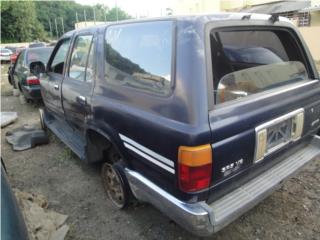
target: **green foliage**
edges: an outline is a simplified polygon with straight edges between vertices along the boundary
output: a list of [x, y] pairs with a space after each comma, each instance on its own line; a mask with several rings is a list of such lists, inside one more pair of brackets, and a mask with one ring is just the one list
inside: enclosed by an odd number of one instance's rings
[[96, 21], [111, 21], [122, 20], [132, 18], [125, 12], [118, 8], [109, 9], [107, 6], [100, 4], [93, 6], [81, 5], [73, 1], [1, 1], [1, 37], [2, 42], [20, 42], [37, 40], [44, 40], [47, 36], [51, 38], [58, 38], [65, 32], [73, 30], [78, 17], [78, 21], [94, 21], [94, 12]]
[[113, 21], [129, 19], [131, 18], [127, 13], [119, 8], [112, 8], [111, 10], [107, 12], [107, 16], [106, 17], [107, 21]]
[[19, 2], [13, 1], [1, 1], [1, 32], [2, 42], [18, 41], [21, 42], [26, 41], [41, 40], [45, 40], [46, 34], [41, 23], [37, 20], [34, 2], [28, 1]]

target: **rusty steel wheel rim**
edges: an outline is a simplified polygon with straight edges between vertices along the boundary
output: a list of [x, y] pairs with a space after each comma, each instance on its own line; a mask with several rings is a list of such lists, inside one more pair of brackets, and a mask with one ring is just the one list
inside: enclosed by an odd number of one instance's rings
[[124, 206], [125, 202], [124, 190], [122, 184], [121, 180], [118, 174], [112, 166], [111, 164], [105, 163], [102, 170], [102, 175], [104, 187], [107, 194], [110, 199], [117, 207], [121, 208]]

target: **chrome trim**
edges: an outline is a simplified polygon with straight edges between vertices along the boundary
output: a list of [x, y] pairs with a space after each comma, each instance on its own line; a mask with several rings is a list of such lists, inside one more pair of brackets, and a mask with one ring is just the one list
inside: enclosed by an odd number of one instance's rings
[[43, 129], [43, 131], [46, 127], [44, 120], [44, 110], [41, 108], [39, 108], [40, 121], [41, 129]]
[[120, 138], [124, 141], [135, 147], [151, 156], [155, 158], [155, 159], [160, 161], [168, 165], [169, 166], [174, 168], [174, 163], [173, 161], [168, 159], [153, 151], [145, 147], [131, 139], [121, 134], [119, 134]]
[[127, 143], [124, 143], [124, 146], [128, 149], [129, 149], [134, 152], [156, 165], [160, 167], [173, 174], [175, 174], [175, 170], [173, 168], [169, 167], [166, 165], [160, 162], [155, 159], [144, 153], [138, 149], [134, 147]]
[[265, 157], [279, 149], [283, 147], [291, 142], [299, 140], [301, 136], [298, 138], [294, 139], [290, 138], [290, 140], [274, 147], [267, 152], [266, 152], [262, 158], [258, 159], [256, 158], [258, 142], [258, 134], [261, 130], [266, 129], [282, 122], [291, 118], [292, 118], [300, 113], [303, 113], [304, 115], [304, 110], [305, 109], [301, 108], [291, 112], [274, 119], [271, 120], [256, 127], [255, 130], [255, 144], [254, 159], [254, 163], [257, 163], [264, 159]]
[[315, 136], [309, 144], [296, 152], [292, 155], [284, 159], [277, 164], [243, 185], [210, 204], [203, 202], [188, 203], [181, 201], [161, 188], [138, 172], [125, 168], [125, 173], [129, 183], [132, 193], [138, 200], [148, 202], [172, 219], [182, 227], [196, 235], [203, 236], [208, 236], [220, 230], [257, 204], [270, 194], [282, 183], [302, 168], [306, 164], [318, 156], [320, 156], [320, 136]]
[[311, 123], [311, 127], [313, 127], [317, 124], [319, 123], [320, 119], [319, 118], [315, 120]]
[[86, 101], [86, 97], [81, 95], [78, 96], [78, 97], [81, 101], [85, 102]]
[[297, 85], [285, 88], [281, 90], [276, 91], [268, 93], [262, 97], [264, 98], [268, 98], [273, 96], [276, 95], [280, 94], [293, 90], [304, 86], [311, 85], [311, 84], [319, 82], [319, 80], [317, 79], [313, 80], [310, 81], [309, 79], [307, 82], [299, 84], [300, 85]]

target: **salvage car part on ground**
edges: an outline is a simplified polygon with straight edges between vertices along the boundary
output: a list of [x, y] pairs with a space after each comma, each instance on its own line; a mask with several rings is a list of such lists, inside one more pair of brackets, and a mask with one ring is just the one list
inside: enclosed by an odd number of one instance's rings
[[0, 114], [1, 128], [2, 128], [14, 122], [15, 122], [18, 117], [17, 112], [0, 112]]
[[50, 141], [49, 140], [47, 133], [42, 129], [38, 129], [37, 127], [28, 125], [24, 125], [24, 126], [17, 128], [7, 132], [6, 135], [6, 139], [12, 146], [14, 151], [20, 151], [32, 148], [38, 145], [46, 144]]

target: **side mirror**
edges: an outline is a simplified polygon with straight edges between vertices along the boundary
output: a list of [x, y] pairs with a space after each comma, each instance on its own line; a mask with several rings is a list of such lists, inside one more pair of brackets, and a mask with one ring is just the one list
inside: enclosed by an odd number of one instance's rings
[[30, 72], [35, 75], [37, 76], [41, 74], [41, 73], [45, 73], [46, 71], [46, 69], [45, 64], [40, 61], [36, 61], [38, 62], [34, 62], [30, 63]]

